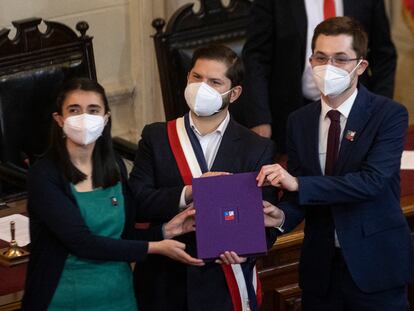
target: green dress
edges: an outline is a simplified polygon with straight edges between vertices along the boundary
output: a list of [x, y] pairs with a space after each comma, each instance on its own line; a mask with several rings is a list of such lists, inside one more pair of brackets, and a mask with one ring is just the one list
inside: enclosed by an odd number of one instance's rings
[[[137, 310], [132, 278], [131, 268], [127, 262], [87, 260], [70, 254], [67, 259], [57, 288], [48, 309], [52, 311], [62, 310], [74, 311], [78, 310], [99, 311], [109, 310], [126, 311]], [[93, 234], [103, 236], [120, 239], [123, 230], [125, 219], [124, 200], [120, 183], [112, 187], [85, 192], [77, 192], [72, 184], [71, 188], [84, 220]]]

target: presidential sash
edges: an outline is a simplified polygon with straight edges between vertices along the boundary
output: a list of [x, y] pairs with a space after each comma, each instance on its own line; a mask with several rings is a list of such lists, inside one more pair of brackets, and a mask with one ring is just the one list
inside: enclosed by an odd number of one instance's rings
[[[188, 114], [183, 117], [168, 122], [167, 127], [168, 139], [181, 176], [184, 184], [187, 185], [192, 185], [192, 178], [200, 177], [203, 173], [208, 171], [207, 165], [199, 142], [194, 133], [190, 127]], [[230, 265], [223, 264], [221, 265], [230, 294], [234, 311], [244, 311], [248, 309], [248, 303], [251, 310], [257, 310], [262, 301], [261, 286], [255, 264], [252, 270], [250, 264], [243, 265], [238, 264]]]

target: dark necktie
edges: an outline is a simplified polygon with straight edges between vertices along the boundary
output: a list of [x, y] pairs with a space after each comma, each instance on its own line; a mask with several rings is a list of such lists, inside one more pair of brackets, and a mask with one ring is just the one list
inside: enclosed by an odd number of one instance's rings
[[339, 140], [341, 128], [340, 130], [340, 112], [336, 110], [330, 110], [327, 114], [331, 121], [329, 128], [328, 134], [327, 147], [325, 167], [325, 175], [330, 175], [330, 176], [334, 174], [335, 164], [337, 159], [339, 146], [340, 141]]
[[324, 0], [324, 19], [329, 19], [327, 18], [335, 17], [336, 15], [335, 4], [335, 0]]

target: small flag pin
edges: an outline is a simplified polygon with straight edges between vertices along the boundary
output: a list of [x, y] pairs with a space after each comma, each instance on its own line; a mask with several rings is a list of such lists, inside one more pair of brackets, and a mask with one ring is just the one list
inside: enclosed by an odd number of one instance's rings
[[353, 142], [355, 137], [356, 133], [355, 131], [347, 130], [345, 137], [347, 140]]
[[118, 201], [116, 197], [112, 197], [111, 200], [111, 202], [113, 206], [117, 206], [118, 205]]

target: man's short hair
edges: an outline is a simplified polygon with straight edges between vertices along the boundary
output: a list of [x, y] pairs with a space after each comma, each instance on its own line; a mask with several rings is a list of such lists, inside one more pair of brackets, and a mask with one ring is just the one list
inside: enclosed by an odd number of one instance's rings
[[353, 50], [356, 52], [358, 58], [366, 58], [368, 47], [368, 38], [367, 34], [360, 23], [351, 17], [344, 16], [342, 17], [336, 17], [330, 18], [322, 22], [315, 28], [312, 40], [312, 52], [314, 51], [317, 38], [322, 34], [324, 35], [331, 36], [341, 35], [343, 34], [351, 36], [353, 38], [352, 45]]
[[241, 84], [243, 79], [244, 73], [244, 67], [241, 58], [230, 48], [224, 45], [211, 45], [202, 47], [195, 50], [193, 54], [190, 66], [190, 72], [198, 59], [202, 59], [213, 60], [221, 62], [225, 64], [227, 68], [227, 70], [225, 74], [227, 78], [229, 78], [231, 82], [231, 87], [233, 87]]

